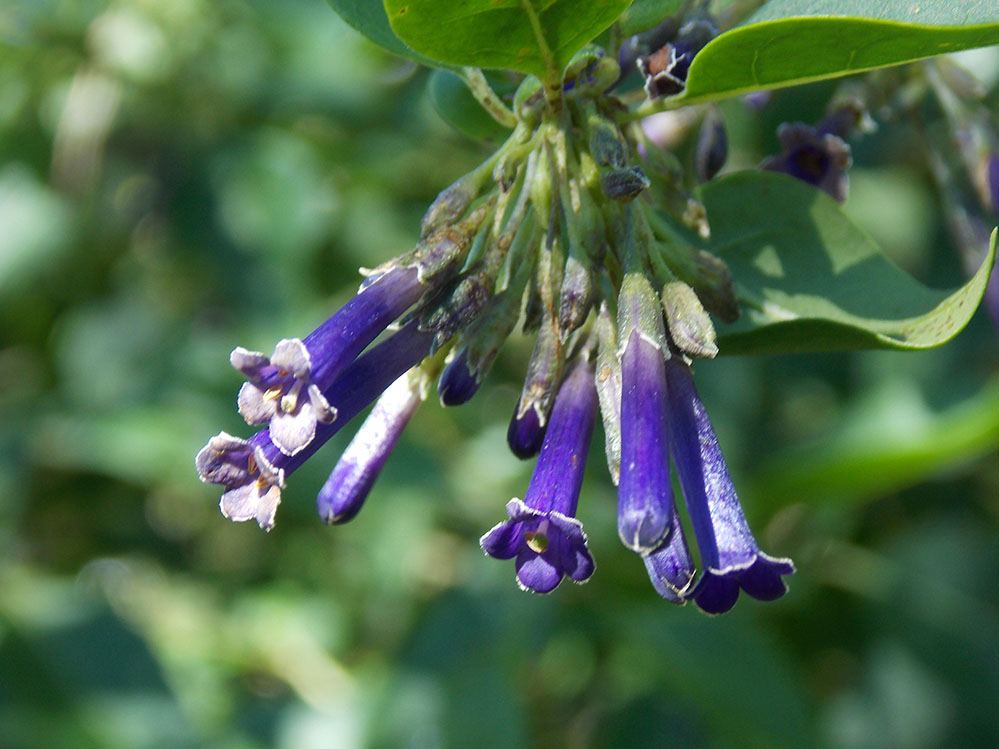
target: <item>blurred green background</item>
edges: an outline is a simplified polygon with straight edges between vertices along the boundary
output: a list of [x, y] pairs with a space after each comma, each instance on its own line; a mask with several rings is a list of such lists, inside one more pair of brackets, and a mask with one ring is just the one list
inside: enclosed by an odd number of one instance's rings
[[[444, 411], [431, 399], [416, 417], [356, 522], [328, 528], [315, 517], [315, 494], [354, 430], [346, 429], [290, 480], [273, 533], [225, 521], [217, 511], [219, 488], [198, 483], [192, 456], [218, 430], [249, 436], [234, 407], [240, 377], [226, 362], [233, 346], [270, 351], [275, 339], [307, 333], [354, 292], [357, 266], [372, 266], [412, 246], [423, 210], [436, 193], [486, 154], [439, 119], [424, 95], [427, 73], [386, 55], [345, 26], [322, 0], [27, 0], [0, 4], [0, 747], [102, 747], [945, 746], [999, 745], [999, 344], [982, 313], [951, 345], [920, 354], [866, 353], [731, 359], [699, 363], [698, 380], [762, 547], [798, 563], [789, 596], [769, 605], [743, 598], [731, 614], [715, 619], [664, 604], [653, 592], [640, 561], [616, 541], [614, 493], [597, 438], [580, 507], [599, 568], [591, 583], [539, 598], [516, 590], [512, 564], [485, 559], [476, 542], [526, 486], [532, 466], [508, 455], [503, 438], [531, 342], [514, 338], [480, 395], [464, 408]], [[962, 279], [911, 127], [890, 123], [855, 145], [849, 213], [873, 232], [894, 260], [932, 286], [956, 286]], [[733, 145], [729, 168], [751, 167], [776, 147], [775, 126], [784, 119], [817, 120], [832, 86], [783, 91], [759, 114], [734, 101], [724, 105]], [[999, 54], [991, 49], [971, 59], [996, 100]]]

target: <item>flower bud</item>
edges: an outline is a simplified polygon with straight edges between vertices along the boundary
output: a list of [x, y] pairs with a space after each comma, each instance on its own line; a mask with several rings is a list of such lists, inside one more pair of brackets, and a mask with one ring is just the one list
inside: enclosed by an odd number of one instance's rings
[[534, 350], [530, 359], [521, 396], [508, 433], [508, 441], [512, 450], [518, 457], [525, 458], [535, 454], [540, 447], [547, 421], [561, 378], [564, 362], [564, 350], [553, 320], [545, 319], [540, 327]]
[[572, 332], [579, 328], [585, 320], [593, 303], [594, 293], [593, 273], [589, 266], [571, 254], [567, 261], [561, 291], [561, 295], [558, 314], [560, 335], [564, 344]]
[[404, 374], [385, 390], [341, 457], [318, 495], [317, 507], [320, 517], [328, 524], [346, 523], [358, 513], [395, 445], [421, 402], [422, 378], [418, 375]]
[[619, 297], [618, 319], [619, 355], [623, 355], [623, 348], [628, 342], [633, 332], [637, 332], [640, 337], [668, 358], [669, 354], [666, 338], [661, 305], [658, 297], [644, 274], [632, 272], [625, 275], [621, 285]]
[[713, 358], [718, 352], [715, 331], [710, 319], [697, 296], [689, 286], [681, 281], [672, 281], [664, 287], [661, 297], [670, 336], [677, 347], [684, 353], [696, 358]]
[[446, 291], [441, 294], [434, 307], [420, 319], [419, 330], [433, 332], [435, 335], [431, 350], [432, 354], [461, 330], [473, 322], [486, 305], [492, 293], [493, 278], [479, 269], [454, 281]]
[[544, 86], [536, 76], [529, 75], [521, 83], [514, 95], [513, 110], [518, 119], [524, 122], [532, 123], [537, 121], [545, 105]]
[[605, 303], [603, 303], [596, 321], [596, 329], [598, 340], [595, 381], [603, 423], [605, 439], [605, 449], [609, 472], [614, 484], [618, 485], [620, 473], [621, 451], [621, 425], [620, 420], [622, 389], [622, 380], [615, 324]]
[[588, 144], [590, 153], [598, 166], [603, 167], [622, 168], [627, 165], [627, 149], [616, 127], [610, 122], [602, 118], [591, 117], [589, 121], [589, 133]]
[[608, 198], [622, 202], [629, 202], [650, 186], [650, 181], [640, 168], [636, 167], [620, 168], [613, 169], [602, 174], [600, 180], [601, 187], [604, 193]]

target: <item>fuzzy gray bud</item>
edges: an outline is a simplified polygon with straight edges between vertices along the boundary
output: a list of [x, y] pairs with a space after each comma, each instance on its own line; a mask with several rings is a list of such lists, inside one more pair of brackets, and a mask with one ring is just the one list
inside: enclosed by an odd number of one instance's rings
[[681, 352], [697, 358], [713, 358], [718, 352], [714, 327], [708, 315], [694, 291], [686, 284], [681, 281], [673, 281], [665, 285], [661, 295], [667, 325], [673, 342]]

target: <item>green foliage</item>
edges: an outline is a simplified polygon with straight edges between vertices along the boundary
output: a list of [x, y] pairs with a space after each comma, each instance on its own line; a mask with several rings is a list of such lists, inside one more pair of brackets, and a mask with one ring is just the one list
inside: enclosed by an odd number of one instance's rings
[[448, 71], [438, 70], [432, 73], [428, 82], [427, 91], [431, 103], [444, 120], [463, 133], [476, 140], [497, 141], [509, 134], [509, 130], [501, 125], [487, 113], [470, 92], [464, 81], [457, 75]]
[[[427, 104], [422, 73], [400, 81], [398, 60], [365, 41], [314, 0], [60, 2], [14, 0], [1, 11], [0, 97], [0, 743], [5, 747], [256, 747], [651, 746], [996, 746], [999, 724], [991, 695], [999, 694], [999, 571], [998, 348], [994, 330], [980, 313], [949, 346], [915, 355], [886, 351], [727, 358], [697, 363], [697, 381], [760, 539], [799, 564], [790, 595], [775, 604], [744, 603], [721, 620], [667, 607], [651, 593], [642, 563], [620, 547], [614, 528], [613, 490], [596, 444], [580, 508], [599, 566], [591, 583], [541, 598], [516, 591], [510, 569], [483, 558], [475, 538], [503, 517], [503, 504], [524, 491], [532, 466], [507, 454], [503, 437], [531, 347], [522, 337], [513, 339], [475, 400], [460, 409], [441, 409], [430, 397], [396, 449], [362, 513], [348, 527], [326, 528], [315, 517], [315, 494], [351, 433], [350, 427], [289, 485], [274, 532], [229, 524], [218, 513], [218, 490], [198, 483], [191, 456], [217, 429], [249, 435], [233, 408], [240, 377], [226, 363], [236, 344], [269, 351], [276, 339], [306, 333], [355, 291], [358, 265], [370, 267], [412, 245], [425, 207], [438, 191], [488, 155], [451, 131]], [[909, 186], [893, 198], [924, 214], [925, 241], [892, 258], [925, 282], [954, 287], [964, 283], [937, 204], [903, 128], [892, 126], [853, 152], [857, 165]], [[726, 111], [734, 163], [759, 164], [781, 120], [821, 115], [810, 92], [776, 93], [771, 109], [751, 114], [734, 102]], [[835, 211], [803, 187], [789, 198], [803, 221]], [[993, 84], [984, 102], [997, 112], [999, 92]]]
[[744, 25], [718, 36], [696, 56], [690, 67], [686, 91], [673, 102], [678, 105], [721, 98], [754, 90], [778, 88], [904, 63], [940, 54], [999, 43], [999, 14], [993, 4], [967, 0], [913, 3], [900, 0], [880, 2], [825, 0], [771, 0]]
[[635, 0], [621, 16], [618, 22], [621, 34], [627, 36], [649, 29], [677, 11], [683, 5], [683, 0]]
[[869, 237], [844, 215], [836, 202], [825, 194], [784, 175], [746, 171], [706, 185], [702, 195], [712, 223], [711, 249], [726, 261], [749, 308], [736, 324], [720, 327], [719, 349], [725, 354], [778, 353], [865, 348], [916, 349], [932, 347], [948, 341], [966, 325], [981, 300], [995, 257], [996, 234], [992, 238], [992, 248], [974, 277], [959, 289], [950, 293], [927, 289], [891, 263]]
[[629, 4], [630, 0], [472, 0], [461, 3], [446, 3], [435, 0], [384, 0], [393, 31], [409, 46], [428, 57], [454, 64], [515, 70], [533, 74], [546, 81], [557, 82], [565, 65], [578, 50], [612, 24]]
[[392, 30], [382, 0], [327, 0], [336, 12], [348, 23], [375, 43], [396, 54], [413, 60], [424, 65], [448, 67], [440, 62], [424, 56], [407, 47]]

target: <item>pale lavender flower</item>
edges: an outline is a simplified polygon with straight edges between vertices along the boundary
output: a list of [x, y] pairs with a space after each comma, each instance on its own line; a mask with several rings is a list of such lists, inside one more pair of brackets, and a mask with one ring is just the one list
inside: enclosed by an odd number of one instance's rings
[[235, 521], [256, 519], [261, 528], [268, 530], [273, 526], [274, 516], [286, 478], [298, 468], [344, 425], [369, 404], [397, 378], [419, 362], [427, 355], [434, 334], [418, 330], [415, 321], [352, 362], [323, 394], [340, 415], [336, 421], [317, 425], [314, 439], [292, 456], [284, 452], [273, 442], [269, 429], [263, 429], [247, 441], [232, 437], [224, 432], [217, 435], [197, 454], [196, 466], [202, 482], [221, 484], [226, 487], [220, 505], [224, 515]]
[[391, 452], [422, 400], [421, 377], [405, 373], [385, 390], [337, 463], [318, 496], [318, 513], [324, 521], [331, 524], [344, 523], [356, 516], [385, 464]]
[[273, 527], [275, 514], [281, 499], [281, 491], [284, 487], [284, 470], [273, 465], [265, 456], [263, 440], [247, 441], [220, 431], [196, 456], [196, 467], [203, 482], [221, 484], [227, 487], [220, 504], [222, 515], [235, 521], [256, 520], [262, 529], [269, 530]]

